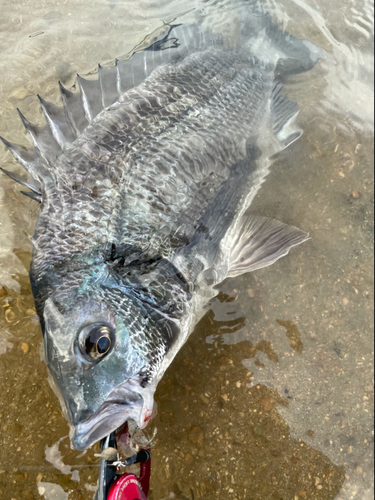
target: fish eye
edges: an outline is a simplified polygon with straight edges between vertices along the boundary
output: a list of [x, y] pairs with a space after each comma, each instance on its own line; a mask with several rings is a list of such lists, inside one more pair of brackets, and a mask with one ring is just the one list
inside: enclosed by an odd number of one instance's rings
[[114, 334], [112, 330], [109, 326], [103, 325], [96, 325], [90, 328], [87, 334], [82, 339], [80, 343], [80, 348], [83, 355], [90, 361], [98, 361], [104, 358], [110, 351], [114, 343]]

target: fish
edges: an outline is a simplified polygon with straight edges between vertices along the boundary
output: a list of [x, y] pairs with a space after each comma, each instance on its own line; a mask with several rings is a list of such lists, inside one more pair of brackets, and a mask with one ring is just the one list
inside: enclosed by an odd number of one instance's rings
[[18, 110], [33, 147], [28, 148], [0, 139], [29, 175], [27, 180], [1, 167], [3, 172], [25, 187], [23, 193], [39, 204], [30, 269], [30, 282], [43, 334], [45, 359], [56, 391], [71, 428], [72, 445], [78, 450], [85, 450], [131, 419], [143, 430], [153, 415], [155, 392], [159, 382], [204, 312], [205, 304], [218, 293], [217, 286], [224, 280], [268, 266], [310, 237], [306, 232], [278, 221], [249, 214], [248, 209], [269, 173], [273, 156], [299, 138], [302, 132], [295, 122], [299, 106], [287, 97], [283, 82], [291, 75], [311, 70], [323, 54], [314, 44], [294, 37], [275, 26], [269, 14], [243, 14], [237, 40], [228, 42], [221, 34], [199, 24], [165, 24], [163, 30], [132, 53], [130, 58], [116, 61], [110, 68], [99, 64], [97, 80], [77, 77], [78, 93], [59, 84], [63, 107], [58, 107], [38, 96], [47, 125], [42, 127], [35, 126]]

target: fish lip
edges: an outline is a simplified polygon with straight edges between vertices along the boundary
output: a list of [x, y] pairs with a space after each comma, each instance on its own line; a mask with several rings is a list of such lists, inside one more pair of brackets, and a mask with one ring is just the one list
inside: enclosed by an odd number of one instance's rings
[[87, 420], [75, 426], [72, 442], [75, 449], [79, 451], [85, 450], [108, 435], [116, 430], [130, 418], [134, 416], [133, 412], [128, 408], [126, 404], [120, 404], [101, 406], [98, 411]]
[[99, 408], [96, 412], [87, 419], [73, 426], [73, 431], [72, 443], [75, 449], [79, 451], [85, 450], [108, 435], [113, 432], [130, 419], [135, 420], [138, 424], [141, 418], [144, 400], [141, 394], [131, 391], [127, 391], [126, 398], [119, 401], [119, 398], [106, 400]]

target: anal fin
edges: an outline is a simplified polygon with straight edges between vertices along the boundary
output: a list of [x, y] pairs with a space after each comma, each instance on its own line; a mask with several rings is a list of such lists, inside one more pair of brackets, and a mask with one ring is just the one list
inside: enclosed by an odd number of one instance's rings
[[230, 269], [227, 277], [234, 277], [266, 267], [272, 264], [282, 257], [288, 254], [289, 250], [293, 247], [300, 244], [309, 239], [309, 234], [297, 228], [269, 218], [256, 216], [243, 216], [239, 227], [236, 227], [237, 237], [233, 244], [230, 260]]

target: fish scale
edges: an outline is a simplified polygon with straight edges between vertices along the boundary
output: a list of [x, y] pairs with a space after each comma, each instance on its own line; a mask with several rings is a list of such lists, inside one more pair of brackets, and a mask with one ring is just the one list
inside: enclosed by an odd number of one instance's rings
[[[158, 226], [169, 222], [163, 210], [163, 205], [169, 207], [169, 210], [174, 213], [184, 213], [184, 209], [181, 205], [181, 201], [179, 195], [176, 196], [176, 201], [171, 205], [171, 199], [163, 200], [163, 203], [158, 202], [152, 192], [148, 190], [145, 181], [148, 177], [157, 176], [162, 177], [163, 173], [157, 170], [151, 171], [150, 166], [151, 161], [148, 160], [148, 149], [150, 142], [162, 150], [159, 157], [160, 161], [169, 165], [169, 172], [161, 182], [167, 185], [168, 181], [178, 179], [179, 185], [176, 191], [181, 192], [189, 186], [197, 191], [197, 186], [196, 182], [197, 176], [195, 172], [192, 173], [188, 162], [184, 163], [180, 158], [175, 168], [171, 160], [176, 158], [179, 150], [186, 151], [193, 157], [193, 151], [189, 151], [189, 143], [191, 139], [191, 135], [196, 136], [202, 132], [202, 127], [206, 126], [208, 128], [213, 127], [223, 121], [223, 113], [225, 113], [225, 107], [213, 115], [210, 120], [207, 118], [202, 122], [199, 117], [187, 118], [190, 129], [190, 133], [186, 136], [182, 115], [184, 111], [182, 108], [177, 119], [182, 126], [175, 136], [169, 137], [170, 133], [165, 135], [161, 132], [162, 138], [159, 134], [149, 138], [146, 130], [142, 135], [142, 140], [135, 142], [136, 146], [136, 150], [128, 153], [125, 157], [125, 162], [132, 162], [134, 156], [138, 158], [142, 163], [148, 165], [147, 169], [141, 168], [137, 177], [133, 173], [134, 167], [124, 168], [123, 163], [122, 166], [124, 173], [124, 177], [126, 172], [125, 186], [122, 188], [121, 183], [119, 190], [111, 190], [107, 199], [101, 199], [103, 213], [101, 219], [101, 224], [105, 226], [105, 221], [104, 214], [111, 216], [107, 226], [107, 234], [99, 234], [99, 239], [98, 243], [103, 241], [103, 239], [109, 240], [113, 239], [112, 233], [109, 229], [116, 213], [116, 207], [115, 200], [119, 201], [118, 191], [125, 197], [125, 206], [129, 203], [127, 200], [133, 198], [139, 200], [138, 192], [148, 193], [148, 206], [154, 206], [154, 210], [149, 209], [149, 217], [151, 218], [148, 227], [140, 226], [138, 219], [138, 210], [134, 215], [137, 221], [138, 233], [134, 231], [134, 223], [132, 226], [132, 232], [127, 225], [131, 222], [132, 216], [131, 212], [125, 208], [126, 215], [120, 212], [118, 214], [118, 219], [121, 225], [120, 233], [128, 235], [131, 234], [131, 238], [122, 239], [120, 243], [133, 244], [138, 244], [141, 248], [145, 246], [144, 239], [148, 238], [151, 227], [153, 233], [157, 232]], [[76, 251], [82, 251], [78, 241], [83, 232], [88, 233], [91, 239], [97, 226], [94, 220], [95, 228], [91, 228], [89, 222], [82, 211], [80, 205], [75, 202], [82, 197], [82, 192], [91, 179], [96, 183], [98, 175], [94, 170], [90, 169], [90, 173], [83, 180], [79, 175], [79, 167], [82, 160], [82, 144], [84, 143], [90, 152], [90, 158], [96, 161], [96, 168], [101, 159], [98, 153], [94, 153], [101, 146], [96, 143], [91, 147], [88, 142], [93, 134], [98, 142], [98, 135], [102, 129], [105, 135], [100, 138], [100, 142], [106, 142], [107, 127], [106, 120], [106, 116], [100, 116], [101, 120], [97, 119], [96, 123], [86, 129], [86, 130], [70, 149], [69, 154], [74, 157], [74, 162], [68, 163], [69, 181], [71, 185], [76, 179], [78, 184], [79, 182], [81, 197], [77, 192], [73, 198], [74, 207], [68, 206], [68, 210], [72, 211], [75, 224], [71, 226], [71, 237], [75, 240], [71, 247], [75, 247]], [[238, 134], [238, 122], [232, 119], [239, 111], [239, 107], [233, 105], [233, 109], [229, 115], [231, 126], [225, 129], [225, 140], [218, 140], [217, 135], [213, 136], [209, 131], [206, 138], [201, 140], [205, 147], [212, 152], [218, 160], [221, 159], [227, 170], [227, 165], [239, 158], [238, 153], [236, 158], [226, 155], [225, 152], [229, 149], [235, 151], [235, 147], [227, 148], [226, 144], [231, 144], [231, 134], [233, 137], [232, 141], [235, 145]], [[112, 123], [116, 122], [121, 124], [121, 128], [118, 132], [118, 137], [122, 137], [122, 144], [127, 141], [132, 142], [132, 134], [126, 136], [126, 140], [124, 142], [124, 129], [123, 125], [126, 121], [123, 116], [121, 106], [117, 107], [118, 114], [117, 118], [114, 118], [113, 109], [108, 110], [108, 114], [110, 113]], [[237, 96], [238, 101], [243, 100], [243, 94], [254, 89], [250, 78], [248, 80], [248, 86], [243, 87], [242, 83], [246, 81], [246, 76], [243, 76], [239, 81]], [[217, 59], [209, 57], [210, 77], [214, 73], [220, 72], [222, 66], [226, 66], [228, 62], [224, 60], [217, 64]], [[206, 181], [210, 181], [213, 188], [217, 188], [217, 177], [221, 174], [216, 162], [215, 169], [215, 178], [210, 177], [206, 177]], [[215, 91], [216, 87], [212, 85], [210, 80], [207, 79], [208, 94], [215, 95]], [[203, 154], [199, 154], [200, 167], [198, 170], [202, 171], [206, 162]], [[201, 62], [196, 60], [198, 56], [194, 56], [193, 68], [202, 66]], [[66, 168], [66, 160], [67, 152], [61, 156], [60, 162]], [[44, 233], [42, 247], [46, 248], [45, 241], [51, 236]], [[220, 148], [217, 147], [224, 143], [224, 153], [220, 155]], [[193, 97], [205, 95], [201, 89], [199, 93], [195, 92]], [[142, 86], [137, 89], [137, 95], [142, 96]], [[148, 91], [151, 92], [152, 86], [152, 81], [148, 81]], [[189, 198], [194, 197], [194, 191], [190, 188]], [[141, 105], [143, 101], [137, 101], [137, 105], [144, 109], [146, 108]], [[211, 100], [209, 99], [203, 105], [211, 106]], [[131, 100], [131, 91], [124, 101]], [[201, 53], [200, 57], [205, 61], [205, 53]], [[160, 200], [164, 192], [158, 192], [159, 200]], [[190, 69], [191, 65], [185, 62], [183, 72], [187, 65]], [[161, 85], [158, 79], [159, 75], [155, 75], [159, 86]], [[87, 168], [83, 165], [83, 172], [87, 172]], [[181, 144], [181, 135], [182, 135], [185, 142]], [[174, 72], [178, 73], [179, 68], [174, 68]], [[107, 145], [106, 152], [111, 153], [108, 146]], [[206, 187], [205, 192], [208, 193], [210, 188]], [[114, 155], [121, 154], [114, 150]], [[170, 155], [169, 158], [165, 158], [169, 151]], [[164, 147], [163, 140], [168, 141]], [[194, 80], [191, 85], [195, 89]], [[200, 81], [200, 89], [204, 83]], [[73, 149], [81, 153], [75, 154]], [[201, 74], [199, 72], [198, 79], [200, 80]], [[262, 102], [261, 96], [257, 101]], [[257, 107], [254, 102], [252, 108]], [[179, 102], [172, 98], [174, 103]], [[161, 214], [165, 215], [162, 221]], [[175, 174], [178, 167], [178, 175]], [[184, 172], [186, 177], [181, 176]], [[89, 206], [86, 210], [90, 212]], [[229, 94], [228, 99], [232, 99]], [[66, 175], [64, 181], [67, 182]], [[87, 244], [85, 240], [84, 247]], [[87, 158], [86, 154], [83, 159]], [[128, 114], [128, 110], [124, 111]], [[158, 251], [157, 247], [154, 251]], [[99, 128], [98, 133], [96, 128]], [[106, 165], [107, 169], [108, 161]]]
[[[286, 96], [280, 77], [311, 69], [323, 53], [309, 42], [296, 39], [273, 25], [270, 16], [261, 14], [257, 2], [250, 2], [240, 17], [242, 24], [237, 43], [229, 47], [221, 36], [198, 25], [166, 25], [158, 35], [148, 37], [133, 50], [130, 60], [117, 60], [112, 67], [99, 66], [97, 80], [78, 79], [78, 94], [59, 86], [63, 105], [60, 109], [39, 98], [48, 127], [37, 128], [20, 115], [35, 148], [28, 151], [3, 139], [5, 145], [34, 180], [25, 181], [8, 171], [3, 172], [30, 189], [29, 195], [41, 203], [34, 235], [30, 278], [37, 311], [42, 325], [47, 363], [74, 430], [73, 442], [76, 449], [85, 449], [133, 418], [142, 429], [151, 416], [157, 384], [203, 313], [203, 306], [217, 293], [215, 286], [225, 279], [269, 265], [309, 238], [307, 233], [277, 221], [246, 214], [269, 171], [271, 157], [297, 139], [302, 132], [294, 123], [299, 107]], [[98, 347], [103, 337], [108, 351]]]

